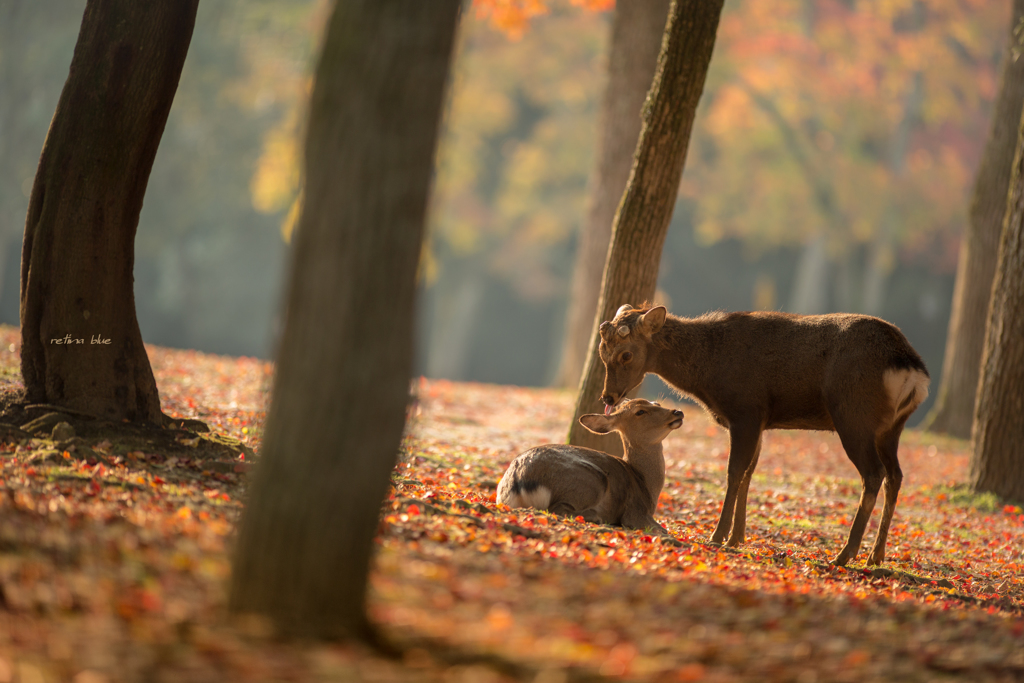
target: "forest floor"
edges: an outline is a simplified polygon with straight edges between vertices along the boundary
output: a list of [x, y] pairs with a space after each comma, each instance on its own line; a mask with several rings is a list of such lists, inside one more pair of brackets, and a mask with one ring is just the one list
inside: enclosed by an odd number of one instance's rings
[[[572, 394], [552, 390], [419, 380], [409, 430], [381, 521], [370, 602], [370, 613], [406, 654], [397, 662], [348, 645], [280, 642], [262, 620], [232, 618], [225, 612], [231, 541], [245, 495], [245, 477], [257, 454], [272, 369], [266, 362], [147, 347], [167, 414], [206, 421], [221, 438], [179, 436], [169, 444], [114, 440], [95, 435], [52, 438], [38, 428], [30, 438], [8, 429], [0, 449], [0, 683], [179, 681], [535, 681], [543, 683], [600, 680], [673, 681], [1024, 681], [1024, 509], [967, 490], [968, 445], [960, 441], [908, 430], [899, 449], [905, 477], [883, 568], [866, 569], [863, 554], [843, 570], [826, 564], [844, 543], [859, 496], [860, 480], [833, 433], [769, 431], [750, 492], [746, 545], [734, 550], [704, 544], [717, 520], [725, 478], [727, 436], [695, 408], [684, 406], [685, 425], [666, 439], [667, 481], [656, 515], [679, 542], [495, 504], [495, 485], [514, 456], [534, 445], [562, 440], [572, 411]], [[0, 327], [0, 384], [18, 385], [18, 330]]]

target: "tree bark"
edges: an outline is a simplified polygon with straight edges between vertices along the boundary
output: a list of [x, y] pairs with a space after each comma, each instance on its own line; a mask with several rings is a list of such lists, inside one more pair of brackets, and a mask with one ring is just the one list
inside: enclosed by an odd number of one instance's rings
[[934, 406], [922, 425], [926, 430], [963, 438], [970, 438], [984, 342], [985, 328], [1004, 215], [1007, 209], [1007, 197], [1018, 126], [1024, 101], [1024, 59], [1014, 59], [1012, 53], [1014, 41], [1013, 30], [1024, 18], [1024, 0], [1014, 0], [1009, 43], [1004, 56], [1000, 87], [993, 114], [992, 128], [979, 167], [967, 227], [960, 251], [941, 379]]
[[29, 203], [22, 254], [21, 283], [22, 369], [28, 401], [48, 403], [118, 420], [160, 422], [161, 416], [158, 392], [136, 319], [133, 286], [134, 241], [149, 175], [172, 103], [192, 35], [199, 0], [89, 0], [69, 72], [44, 145]]
[[601, 109], [597, 158], [586, 221], [580, 230], [560, 365], [555, 381], [556, 386], [577, 387], [582, 373], [587, 349], [595, 323], [595, 317], [615, 213], [629, 177], [641, 127], [641, 111], [654, 76], [671, 0], [631, 0], [616, 4], [612, 26], [608, 60], [608, 78]]
[[373, 632], [365, 612], [366, 582], [379, 513], [402, 436], [411, 375], [415, 285], [441, 109], [460, 0], [391, 0], [340, 0], [330, 20], [312, 94], [305, 154], [305, 205], [295, 237], [285, 324], [262, 454], [255, 471], [239, 533], [230, 594], [231, 610], [267, 614], [285, 636], [373, 640]]
[[[616, 214], [604, 272], [596, 321], [609, 320], [620, 306], [626, 303], [638, 305], [654, 296], [662, 248], [676, 200], [692, 126], [713, 50], [723, 0], [673, 0], [655, 78], [645, 106], [645, 117], [628, 185]], [[603, 384], [604, 368], [597, 351], [599, 337], [596, 323], [592, 326], [584, 377], [580, 383], [575, 412], [569, 431], [568, 443], [621, 454], [621, 444], [616, 437], [594, 435], [577, 423], [580, 415], [604, 411], [600, 396]]]
[[972, 431], [971, 483], [974, 491], [994, 493], [1005, 500], [1024, 501], [1024, 451], [1020, 448], [1024, 440], [1024, 370], [1024, 117], [1021, 117], [1010, 186], [1010, 194], [1000, 243], [982, 355]]

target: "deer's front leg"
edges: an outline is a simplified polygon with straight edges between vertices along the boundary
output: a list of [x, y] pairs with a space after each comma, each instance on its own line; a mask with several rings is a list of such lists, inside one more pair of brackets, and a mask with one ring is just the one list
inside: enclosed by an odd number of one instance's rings
[[671, 533], [662, 525], [655, 520], [652, 515], [636, 510], [627, 509], [624, 513], [621, 520], [621, 525], [625, 528], [643, 530], [654, 535], [673, 537]]
[[741, 481], [736, 499], [732, 531], [727, 542], [728, 547], [735, 547], [745, 542], [745, 527], [747, 496], [753, 473], [756, 468], [761, 450], [762, 440], [759, 436], [752, 459]]
[[[751, 468], [760, 443], [761, 427], [759, 422], [751, 421], [747, 422], [730, 422], [730, 451], [728, 463], [727, 485], [720, 520], [711, 538], [711, 542], [721, 544], [732, 526], [734, 516], [742, 484], [747, 472]], [[744, 527], [745, 521], [746, 487], [742, 487], [743, 492], [742, 501], [744, 508], [742, 512]], [[730, 546], [734, 544], [730, 538]]]

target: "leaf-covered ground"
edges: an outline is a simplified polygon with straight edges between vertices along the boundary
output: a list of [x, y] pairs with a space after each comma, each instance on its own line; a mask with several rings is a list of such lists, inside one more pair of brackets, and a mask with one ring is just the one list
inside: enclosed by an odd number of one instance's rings
[[[967, 491], [967, 444], [909, 431], [899, 449], [905, 478], [883, 569], [866, 570], [863, 556], [843, 570], [826, 565], [845, 540], [860, 491], [855, 471], [832, 433], [768, 432], [750, 495], [746, 544], [735, 551], [704, 544], [718, 518], [725, 473], [727, 437], [694, 408], [684, 406], [685, 426], [665, 441], [669, 475], [656, 515], [680, 541], [668, 544], [648, 535], [496, 506], [494, 487], [512, 457], [533, 445], [562, 440], [573, 400], [567, 392], [420, 380], [409, 432], [382, 517], [370, 609], [391, 637], [408, 648], [404, 659], [394, 662], [350, 646], [280, 643], [261, 620], [228, 618], [224, 605], [230, 543], [244, 497], [244, 479], [258, 449], [271, 370], [267, 363], [148, 347], [166, 413], [203, 420], [226, 437], [220, 445], [229, 456], [188, 457], [203, 446], [185, 438], [172, 451], [116, 442], [4, 437], [0, 459], [0, 681], [407, 681], [564, 681], [613, 679], [664, 681], [1024, 681], [1024, 510]], [[17, 330], [1, 328], [0, 379], [17, 383]]]

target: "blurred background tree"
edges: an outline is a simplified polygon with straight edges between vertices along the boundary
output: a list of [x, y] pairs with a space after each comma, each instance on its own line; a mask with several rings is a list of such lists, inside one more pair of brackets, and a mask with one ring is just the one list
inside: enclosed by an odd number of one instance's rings
[[1003, 224], [1021, 111], [1024, 104], [1024, 60], [1019, 59], [1024, 37], [1024, 0], [1012, 0], [1013, 11], [1003, 59], [999, 89], [994, 105], [990, 130], [974, 181], [974, 190], [959, 252], [957, 271], [940, 382], [934, 390], [935, 399], [933, 408], [922, 423], [924, 429], [967, 439], [971, 437], [976, 395], [982, 368], [981, 360], [985, 344], [985, 334]]
[[[711, 309], [847, 310], [876, 313], [902, 327], [939, 379], [960, 237], [967, 221], [971, 185], [987, 134], [1010, 15], [1009, 1], [727, 0], [678, 201], [663, 253], [657, 297], [679, 315], [696, 315]], [[434, 377], [538, 385], [552, 381], [558, 363], [578, 232], [585, 217], [600, 101], [604, 87], [612, 3], [606, 0], [477, 0], [463, 14], [440, 148], [428, 238], [422, 266], [417, 370]], [[140, 325], [147, 342], [270, 357], [276, 335], [287, 227], [300, 193], [295, 146], [310, 78], [309, 61], [324, 21], [323, 0], [204, 0], [173, 111], [154, 167], [137, 239], [136, 296]], [[17, 262], [27, 200], [21, 186], [31, 177], [66, 70], [84, 2], [10, 1], [0, 7], [0, 141], [26, 151], [0, 156], [0, 235], [6, 244], [0, 313], [4, 322], [17, 323]], [[32, 41], [6, 37], [14, 9], [37, 17], [18, 31]]]
[[[189, 55], [150, 180], [136, 240], [136, 304], [144, 340], [179, 347], [269, 357], [277, 316], [286, 244], [279, 235], [280, 215], [261, 212], [250, 189], [265, 141], [304, 96], [314, 36], [322, 22], [320, 3], [308, 0], [298, 2], [213, 0], [201, 2]], [[0, 142], [6, 152], [0, 156], [0, 267], [0, 321], [18, 324], [18, 265], [28, 197], [48, 125], [64, 83], [85, 4], [84, 0], [18, 0], [0, 5]]]
[[708, 101], [697, 158], [687, 175], [683, 190], [696, 205], [695, 228], [699, 241], [709, 245], [729, 236], [740, 238], [752, 249], [800, 248], [796, 277], [788, 288], [777, 288], [777, 301], [764, 303], [804, 314], [843, 309], [883, 315], [888, 308], [888, 280], [898, 265], [925, 261], [948, 271], [965, 221], [969, 186], [987, 131], [989, 109], [996, 92], [996, 67], [1006, 41], [994, 31], [1007, 25], [1009, 3], [941, 2], [812, 2], [808, 0], [747, 1], [735, 4], [722, 25], [716, 89]]
[[0, 4], [0, 298], [3, 322], [17, 324], [19, 301], [19, 265], [29, 197], [46, 133], [67, 75], [85, 6], [85, 0], [10, 0]]

